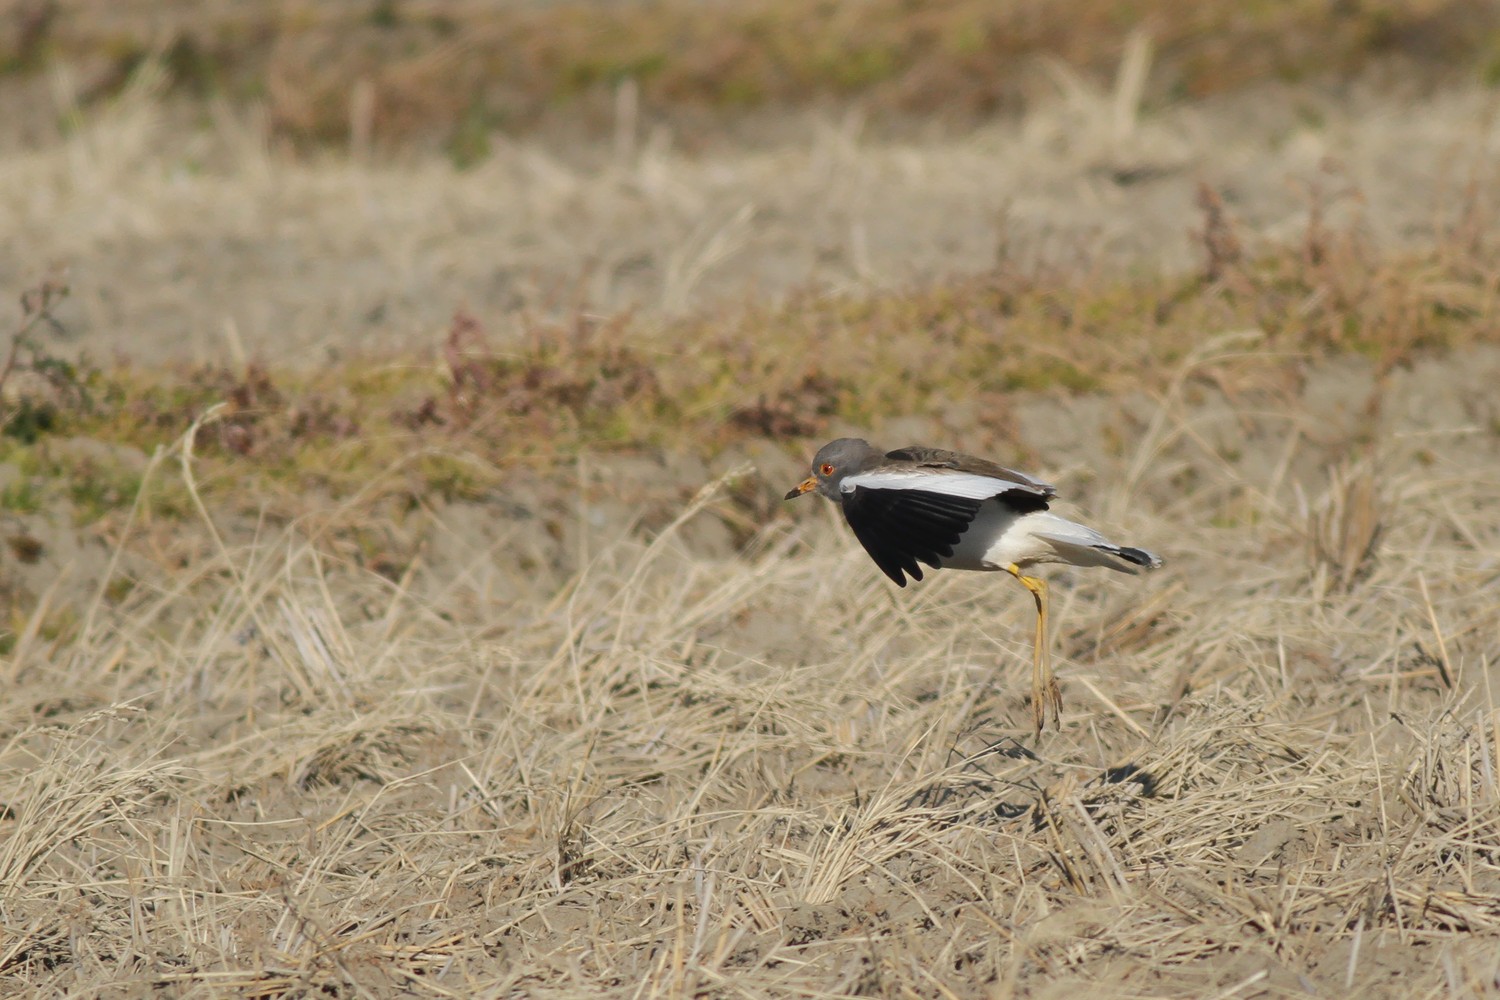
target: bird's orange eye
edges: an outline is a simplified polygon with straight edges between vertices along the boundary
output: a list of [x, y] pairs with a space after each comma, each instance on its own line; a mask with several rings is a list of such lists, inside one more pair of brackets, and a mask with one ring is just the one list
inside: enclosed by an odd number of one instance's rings
[[820, 474], [824, 476], [831, 475], [834, 471], [834, 465], [825, 463], [820, 466]]

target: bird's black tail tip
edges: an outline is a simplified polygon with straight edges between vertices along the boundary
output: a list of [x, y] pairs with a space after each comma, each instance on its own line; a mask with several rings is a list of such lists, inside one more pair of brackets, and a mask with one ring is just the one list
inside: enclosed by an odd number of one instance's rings
[[1150, 552], [1139, 548], [1120, 546], [1115, 551], [1117, 555], [1128, 562], [1147, 570], [1154, 570], [1160, 568], [1163, 564], [1163, 559]]

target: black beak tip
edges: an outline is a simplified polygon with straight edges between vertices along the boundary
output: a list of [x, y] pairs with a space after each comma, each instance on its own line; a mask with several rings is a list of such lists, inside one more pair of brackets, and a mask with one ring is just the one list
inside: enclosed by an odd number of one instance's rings
[[802, 495], [802, 491], [798, 488], [793, 488], [792, 490], [788, 491], [784, 498], [786, 500], [790, 500], [795, 499], [801, 495]]

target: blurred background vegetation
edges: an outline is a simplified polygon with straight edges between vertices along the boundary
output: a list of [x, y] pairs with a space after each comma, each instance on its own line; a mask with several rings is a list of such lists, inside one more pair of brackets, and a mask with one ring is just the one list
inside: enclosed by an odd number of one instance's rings
[[1377, 71], [1411, 88], [1478, 79], [1500, 81], [1500, 6], [1481, 0], [1278, 0], [1248, 3], [1188, 0], [928, 0], [853, 0], [849, 2], [668, 0], [488, 2], [469, 0], [371, 0], [364, 2], [199, 3], [188, 0], [9, 0], [10, 16], [0, 18], [0, 72], [13, 78], [35, 76], [60, 63], [72, 67], [84, 105], [114, 96], [146, 60], [159, 60], [176, 96], [263, 103], [275, 134], [296, 147], [346, 138], [353, 127], [386, 148], [416, 139], [443, 143], [463, 163], [482, 158], [491, 131], [515, 133], [547, 124], [606, 131], [614, 121], [617, 87], [629, 80], [645, 110], [690, 122], [855, 99], [878, 120], [933, 119], [956, 122], [1018, 109], [1036, 78], [1037, 60], [1053, 60], [1106, 79], [1116, 71], [1127, 34], [1143, 30], [1155, 43], [1147, 103], [1220, 94], [1264, 79], [1334, 81]]

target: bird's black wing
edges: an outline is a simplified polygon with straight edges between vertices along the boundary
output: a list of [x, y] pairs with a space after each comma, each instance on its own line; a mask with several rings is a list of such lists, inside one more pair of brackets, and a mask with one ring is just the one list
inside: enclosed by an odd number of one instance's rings
[[905, 573], [917, 580], [923, 579], [918, 560], [936, 568], [939, 558], [948, 556], [985, 501], [924, 490], [871, 488], [860, 486], [842, 495], [842, 510], [857, 538], [879, 568], [900, 586], [906, 586]]

